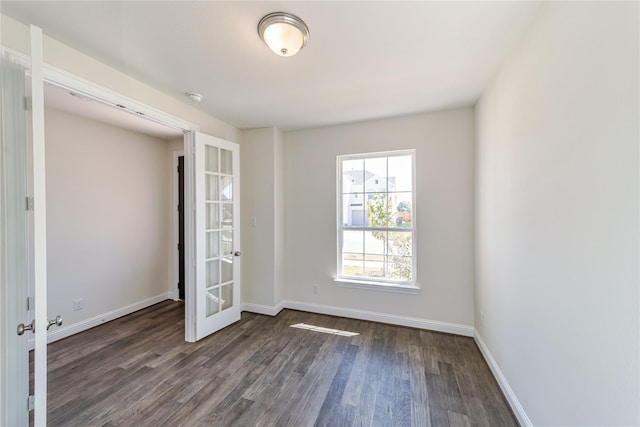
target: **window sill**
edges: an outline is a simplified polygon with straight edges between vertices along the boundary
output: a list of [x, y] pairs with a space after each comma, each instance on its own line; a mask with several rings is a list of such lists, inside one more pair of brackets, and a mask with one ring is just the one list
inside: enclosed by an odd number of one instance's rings
[[388, 292], [410, 294], [419, 294], [420, 288], [414, 285], [403, 285], [360, 280], [339, 278], [334, 280], [337, 286], [342, 287], [349, 288], [364, 289]]

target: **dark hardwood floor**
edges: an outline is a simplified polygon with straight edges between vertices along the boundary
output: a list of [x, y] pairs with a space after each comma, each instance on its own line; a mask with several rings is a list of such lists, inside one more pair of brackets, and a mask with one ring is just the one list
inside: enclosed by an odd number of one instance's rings
[[[275, 318], [243, 312], [241, 321], [197, 343], [184, 343], [184, 309], [181, 303], [167, 301], [49, 345], [49, 425], [54, 426], [426, 426], [518, 426], [515, 419], [473, 340], [469, 338], [370, 322], [285, 310]], [[299, 323], [358, 333], [351, 337], [290, 327]]]

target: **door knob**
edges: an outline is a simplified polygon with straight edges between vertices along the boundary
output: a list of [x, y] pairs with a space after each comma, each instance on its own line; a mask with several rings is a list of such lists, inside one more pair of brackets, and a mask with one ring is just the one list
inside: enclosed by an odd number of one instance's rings
[[31, 323], [26, 325], [22, 323], [17, 326], [17, 335], [23, 335], [25, 331], [31, 330], [31, 331], [35, 333], [35, 318]]
[[46, 329], [49, 330], [50, 327], [54, 325], [59, 326], [61, 326], [63, 322], [62, 318], [59, 314], [55, 319], [49, 321]]
[[238, 257], [241, 256], [241, 252], [240, 251], [236, 251], [235, 253], [234, 251], [234, 256]]

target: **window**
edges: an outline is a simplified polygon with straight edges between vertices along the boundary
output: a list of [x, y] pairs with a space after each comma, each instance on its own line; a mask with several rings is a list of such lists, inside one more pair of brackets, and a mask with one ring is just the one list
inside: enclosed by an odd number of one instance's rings
[[338, 156], [337, 162], [338, 176], [338, 276], [336, 280], [339, 284], [353, 284], [357, 287], [375, 287], [390, 290], [416, 289], [415, 284], [415, 215], [414, 150], [367, 154]]

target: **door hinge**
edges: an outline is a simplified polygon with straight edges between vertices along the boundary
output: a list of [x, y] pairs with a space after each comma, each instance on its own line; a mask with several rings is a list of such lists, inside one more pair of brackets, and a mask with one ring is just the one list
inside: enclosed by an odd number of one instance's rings
[[180, 209], [180, 205], [177, 205], [177, 210], [179, 213]]
[[33, 411], [34, 409], [34, 395], [29, 395], [27, 401], [27, 405], [28, 411]]
[[34, 209], [34, 198], [29, 196], [27, 197], [26, 198], [26, 210], [29, 211], [33, 211]]
[[177, 169], [177, 173], [180, 173], [180, 167], [178, 164]]
[[30, 97], [26, 97], [25, 95], [24, 100], [24, 107], [25, 111], [31, 111], [32, 109], [32, 98]]
[[180, 245], [178, 242], [177, 246], [177, 250], [180, 251]]

